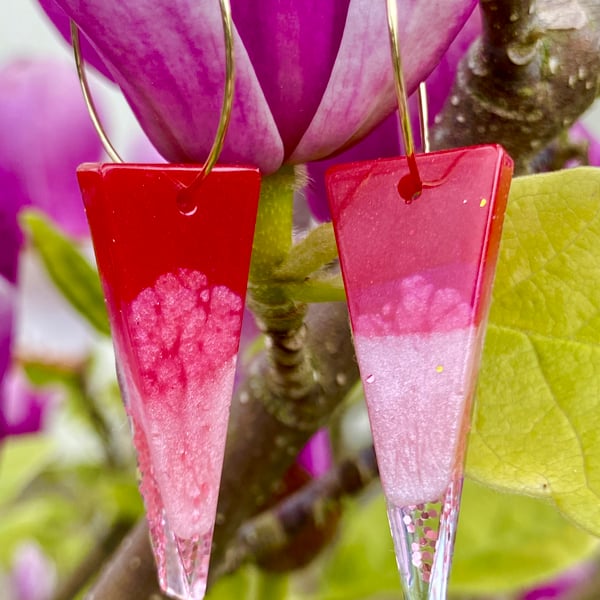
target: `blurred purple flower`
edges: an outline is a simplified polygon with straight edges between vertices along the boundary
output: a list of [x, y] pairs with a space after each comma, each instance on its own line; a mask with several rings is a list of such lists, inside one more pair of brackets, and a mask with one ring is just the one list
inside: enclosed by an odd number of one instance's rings
[[9, 596], [10, 600], [51, 600], [56, 583], [56, 573], [55, 568], [38, 544], [34, 542], [28, 542], [20, 545], [15, 552], [10, 579], [10, 587]]
[[583, 563], [575, 566], [551, 581], [537, 587], [523, 594], [519, 600], [558, 600], [562, 598], [576, 590], [578, 586], [584, 585], [587, 580], [591, 577], [596, 569], [596, 566], [592, 563]]
[[600, 141], [597, 135], [596, 135], [581, 122], [577, 122], [570, 130], [569, 133], [570, 139], [574, 142], [584, 142], [588, 144], [588, 162], [590, 166], [600, 166]]
[[[246, 162], [257, 164], [265, 174], [277, 170], [284, 162], [301, 163], [330, 155], [359, 141], [394, 109], [393, 83], [384, 4], [366, 0], [232, 0], [232, 11], [235, 24], [236, 90], [231, 122], [222, 157], [225, 162]], [[224, 43], [219, 5], [216, 0], [146, 0], [124, 3], [119, 0], [57, 0], [57, 4], [76, 22], [91, 41], [129, 101], [144, 130], [163, 156], [174, 162], [204, 161], [213, 140], [221, 105], [225, 67]], [[399, 27], [407, 85], [411, 90], [430, 73], [475, 6], [475, 0], [399, 0]], [[48, 13], [64, 27], [64, 16], [57, 18], [54, 0], [39, 0]]]
[[17, 248], [22, 237], [15, 219], [21, 207], [33, 205], [43, 210], [67, 233], [77, 236], [87, 235], [88, 230], [74, 170], [83, 160], [97, 160], [101, 154], [101, 147], [84, 106], [73, 66], [61, 62], [45, 60], [20, 60], [9, 64], [0, 69], [0, 194], [0, 224], [7, 236], [2, 235], [3, 251], [0, 256], [11, 257], [5, 276], [11, 281], [15, 281], [16, 273], [15, 243]]
[[36, 389], [29, 386], [21, 373], [15, 369], [8, 371], [0, 383], [0, 439], [12, 435], [19, 435], [37, 432], [43, 428], [44, 420], [47, 410], [52, 403], [53, 393]]
[[12, 376], [8, 377], [14, 321], [19, 254], [23, 238], [18, 222], [19, 211], [26, 206], [35, 206], [43, 210], [69, 233], [78, 236], [87, 235], [88, 230], [75, 176], [75, 168], [81, 161], [97, 159], [101, 153], [101, 148], [83, 104], [74, 69], [59, 62], [19, 60], [0, 68], [0, 198], [0, 439], [7, 435], [34, 431], [40, 427], [46, 395], [27, 392], [20, 381]]
[[327, 428], [323, 428], [315, 433], [301, 451], [298, 456], [297, 463], [313, 477], [317, 478], [323, 475], [329, 471], [333, 463], [333, 453], [329, 433]]

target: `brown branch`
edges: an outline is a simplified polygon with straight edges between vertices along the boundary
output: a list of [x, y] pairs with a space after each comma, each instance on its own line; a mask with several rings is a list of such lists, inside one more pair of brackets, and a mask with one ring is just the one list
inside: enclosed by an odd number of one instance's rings
[[343, 497], [355, 495], [379, 476], [373, 446], [364, 450], [356, 457], [342, 462], [324, 476], [309, 483], [271, 509], [247, 521], [238, 531], [236, 536], [230, 544], [219, 570], [212, 574], [213, 579], [235, 571], [242, 565], [248, 562], [259, 562], [270, 557], [285, 548], [293, 545], [294, 540], [310, 527], [326, 527], [329, 516], [336, 513]]
[[86, 597], [87, 600], [118, 600], [122, 599], [151, 600], [166, 600], [159, 589], [155, 564], [150, 544], [146, 520], [142, 518], [123, 540], [110, 561], [106, 564], [92, 590]]
[[72, 600], [88, 583], [96, 574], [106, 558], [112, 554], [122, 540], [126, 533], [128, 528], [122, 523], [116, 523], [110, 530], [104, 538], [99, 540], [70, 576], [60, 585], [54, 595], [53, 600]]
[[515, 159], [517, 172], [530, 172], [533, 157], [574, 122], [594, 101], [599, 87], [600, 57], [598, 50], [600, 35], [597, 21], [598, 3], [581, 3], [576, 1], [538, 0], [535, 13], [530, 12], [532, 2], [528, 0], [504, 2], [497, 0], [480, 0], [484, 34], [471, 48], [459, 68], [455, 85], [434, 129], [433, 144], [436, 148], [457, 147], [489, 142], [501, 143]]
[[[240, 391], [233, 404], [218, 511], [219, 516], [215, 530], [211, 569], [218, 569], [229, 542], [244, 521], [255, 514], [260, 505], [271, 496], [280, 480], [310, 436], [322, 425], [341, 402], [358, 377], [345, 304], [313, 305], [309, 307], [305, 330], [303, 326], [301, 336], [306, 336], [305, 347], [310, 360], [311, 372], [310, 379], [316, 384], [308, 388], [307, 395], [276, 396], [270, 388], [265, 374], [271, 367], [270, 360], [263, 356]], [[284, 411], [273, 408], [287, 406]], [[278, 392], [284, 394], [284, 387]]]

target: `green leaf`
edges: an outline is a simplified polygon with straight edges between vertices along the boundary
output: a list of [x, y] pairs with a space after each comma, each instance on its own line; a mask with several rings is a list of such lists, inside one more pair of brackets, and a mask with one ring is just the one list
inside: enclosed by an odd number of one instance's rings
[[[521, 589], [551, 577], [593, 553], [598, 548], [598, 540], [574, 527], [546, 502], [526, 497], [499, 493], [466, 480], [465, 484], [452, 571], [451, 588], [454, 592], [487, 594]], [[400, 585], [383, 496], [379, 494], [371, 501], [364, 503], [354, 503], [345, 514], [339, 542], [324, 566], [319, 593], [310, 596], [311, 600], [358, 600], [400, 597]]]
[[90, 547], [93, 541], [90, 524], [81, 516], [76, 502], [70, 502], [60, 496], [48, 494], [48, 495], [25, 500], [8, 507], [0, 508], [0, 564], [9, 565], [15, 550], [22, 541], [34, 539], [42, 546], [46, 554], [56, 561], [59, 572], [66, 572], [74, 567]]
[[104, 299], [97, 272], [77, 249], [75, 243], [58, 231], [42, 213], [32, 210], [27, 210], [21, 217], [24, 226], [28, 232], [53, 282], [76, 310], [99, 332], [105, 335], [111, 335], [104, 303]]
[[31, 434], [33, 435], [12, 436], [3, 441], [0, 451], [0, 505], [10, 502], [20, 494], [28, 484], [32, 482], [52, 460], [53, 452], [53, 443], [49, 438], [41, 434]]
[[471, 482], [466, 482], [463, 496], [450, 585], [452, 591], [472, 594], [509, 591], [532, 586], [548, 579], [592, 554], [598, 548], [598, 540], [573, 526], [567, 521], [548, 503], [528, 497], [499, 493]]
[[284, 575], [267, 573], [252, 566], [245, 566], [234, 574], [222, 578], [208, 591], [207, 600], [283, 600], [288, 597], [288, 577]]
[[374, 500], [350, 503], [345, 511], [340, 530], [341, 534], [336, 548], [325, 564], [318, 593], [310, 596], [311, 600], [363, 600], [375, 594], [395, 594], [397, 598], [400, 593], [400, 581], [395, 562], [393, 545], [387, 520], [384, 499], [379, 493]]
[[496, 488], [551, 500], [565, 516], [596, 535], [600, 533], [600, 169], [583, 168], [514, 180], [504, 230], [478, 390], [478, 400], [470, 442], [467, 471], [473, 478]]

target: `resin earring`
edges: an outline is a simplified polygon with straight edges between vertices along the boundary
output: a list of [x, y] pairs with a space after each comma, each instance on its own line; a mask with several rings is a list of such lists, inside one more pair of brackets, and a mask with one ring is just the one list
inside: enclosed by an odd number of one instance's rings
[[[233, 33], [229, 2], [220, 1], [224, 24], [227, 67], [224, 100], [216, 139], [205, 165], [84, 164], [77, 170], [111, 324], [120, 386], [133, 431], [140, 473], [140, 488], [144, 499], [161, 588], [169, 595], [186, 600], [199, 600], [204, 597], [219, 488], [260, 185], [260, 174], [255, 167], [215, 166], [224, 141], [233, 99]], [[98, 120], [85, 79], [76, 27], [72, 25], [75, 54], [86, 101], [110, 156], [120, 162]]]
[[396, 32], [397, 14], [394, 0], [388, 0], [388, 20], [397, 94], [406, 156], [335, 166], [327, 175], [328, 193], [355, 344], [402, 585], [407, 600], [445, 600], [459, 507], [467, 436], [506, 202], [512, 174], [512, 160], [500, 146], [489, 145], [416, 155], [414, 151]]

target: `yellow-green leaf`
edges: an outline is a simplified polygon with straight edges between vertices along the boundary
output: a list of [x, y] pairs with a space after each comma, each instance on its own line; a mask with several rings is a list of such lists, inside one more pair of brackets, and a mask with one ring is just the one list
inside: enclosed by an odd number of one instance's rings
[[541, 581], [550, 579], [561, 571], [590, 556], [598, 548], [598, 540], [573, 526], [546, 502], [532, 498], [501, 493], [467, 481], [464, 490], [450, 585], [452, 591], [471, 594], [508, 591], [528, 587], [533, 587]]
[[583, 168], [517, 179], [513, 184], [504, 230], [478, 390], [478, 400], [470, 442], [468, 472], [473, 478], [496, 488], [548, 499], [570, 519], [596, 535], [600, 533], [600, 169]]
[[[592, 554], [599, 545], [596, 539], [573, 526], [546, 502], [527, 497], [496, 492], [466, 480], [464, 489], [450, 585], [454, 592], [480, 594], [507, 592], [532, 586], [557, 574]], [[326, 560], [321, 576], [319, 593], [308, 596], [312, 600], [358, 600], [400, 597], [400, 585], [383, 496], [379, 494], [375, 500], [364, 503], [353, 503], [345, 514], [338, 544]]]
[[52, 225], [48, 218], [38, 211], [28, 210], [20, 217], [23, 223], [40, 255], [45, 267], [53, 282], [75, 309], [101, 334], [110, 335], [110, 329], [99, 279], [97, 272], [81, 254], [76, 247], [73, 241], [67, 238]]

